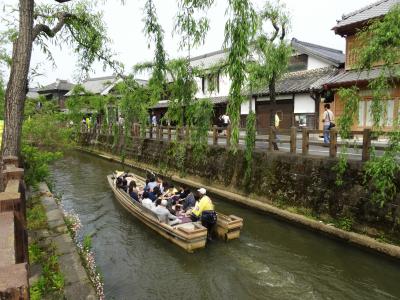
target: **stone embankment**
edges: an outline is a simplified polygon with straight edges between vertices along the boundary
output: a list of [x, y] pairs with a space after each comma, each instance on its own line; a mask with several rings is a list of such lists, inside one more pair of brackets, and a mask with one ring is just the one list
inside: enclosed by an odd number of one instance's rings
[[[152, 170], [169, 178], [173, 181], [192, 187], [204, 186], [212, 193], [221, 197], [264, 212], [279, 218], [305, 227], [312, 230], [331, 236], [358, 246], [396, 259], [400, 259], [400, 247], [379, 241], [366, 235], [340, 229], [327, 222], [314, 219], [276, 207], [269, 197], [274, 196], [270, 193], [263, 197], [258, 193], [247, 195], [240, 188], [240, 181], [236, 180], [236, 184], [231, 185], [231, 180], [241, 172], [242, 162], [231, 158], [229, 168], [227, 162], [228, 158], [221, 158], [220, 149], [212, 149], [208, 157], [209, 161], [205, 169], [197, 170], [193, 168], [187, 168], [185, 177], [180, 177], [178, 172], [174, 172], [169, 169], [168, 174], [165, 173], [166, 165], [160, 165], [160, 161], [168, 163], [166, 146], [161, 143], [146, 140], [139, 145], [134, 146], [126, 152], [124, 163], [138, 170]], [[352, 191], [347, 191], [347, 195], [335, 195], [335, 185], [325, 188], [326, 182], [322, 183], [321, 176], [328, 174], [332, 166], [332, 161], [323, 162], [320, 158], [309, 164], [300, 157], [296, 161], [292, 158], [290, 162], [286, 156], [282, 158], [272, 157], [275, 162], [274, 173], [269, 175], [268, 178], [258, 177], [254, 178], [261, 185], [270, 184], [263, 181], [268, 180], [275, 180], [276, 185], [283, 184], [283, 189], [293, 188], [293, 186], [298, 186], [302, 183], [307, 184], [300, 189], [306, 193], [310, 193], [307, 189], [319, 193], [315, 196], [316, 201], [323, 202], [314, 204], [321, 206], [325, 205], [332, 208], [344, 210], [343, 198], [347, 199]], [[110, 154], [112, 148], [106, 143], [97, 142], [94, 147], [80, 147], [79, 149], [114, 161], [121, 162], [121, 156]], [[347, 189], [353, 176], [359, 172], [358, 168], [353, 166], [346, 175], [348, 182]], [[215, 168], [222, 168], [209, 176], [202, 174], [210, 170], [212, 164]], [[258, 163], [267, 166], [266, 160], [270, 159], [267, 155], [263, 154], [264, 161], [260, 159]], [[308, 181], [313, 178], [321, 178], [313, 188], [313, 182]], [[284, 175], [288, 175], [286, 182], [287, 187], [280, 181]], [[297, 183], [295, 174], [289, 173], [293, 168], [297, 168]], [[285, 170], [285, 165], [292, 162], [292, 166], [288, 165], [289, 170]], [[332, 180], [332, 174], [325, 180]], [[230, 182], [224, 182], [227, 176]], [[307, 171], [309, 178], [305, 179]], [[354, 189], [360, 188], [358, 184]], [[349, 207], [352, 203], [346, 203]], [[226, 175], [224, 179], [222, 172]], [[233, 160], [237, 164], [232, 164]]]
[[[57, 203], [53, 195], [46, 184], [42, 183], [39, 187], [39, 196], [46, 213], [48, 229], [35, 231], [30, 233], [30, 239], [34, 240], [42, 245], [54, 245], [56, 249], [55, 251], [58, 257], [59, 268], [64, 278], [64, 298], [73, 300], [78, 299], [97, 299], [95, 291], [91, 283], [83, 266], [75, 244], [70, 235], [65, 224], [63, 212], [61, 208]], [[31, 274], [30, 280], [32, 284], [39, 274]]]

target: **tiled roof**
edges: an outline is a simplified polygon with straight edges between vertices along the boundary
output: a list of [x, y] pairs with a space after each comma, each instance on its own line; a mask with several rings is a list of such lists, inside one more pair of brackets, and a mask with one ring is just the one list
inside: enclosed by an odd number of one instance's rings
[[[325, 81], [324, 85], [328, 87], [344, 86], [345, 85], [356, 84], [362, 82], [368, 81], [376, 78], [379, 77], [382, 71], [382, 68], [378, 67], [371, 69], [370, 71], [366, 70], [361, 71], [357, 70], [349, 70], [347, 71], [343, 70], [335, 76]], [[389, 76], [388, 74], [385, 76]]]
[[[276, 83], [276, 93], [279, 94], [300, 93], [304, 92], [308, 92], [312, 90], [317, 90], [322, 89], [324, 83], [337, 74], [338, 70], [335, 68], [328, 67], [324, 68], [287, 73], [283, 78]], [[269, 94], [269, 90], [267, 86], [266, 88], [255, 91], [254, 94], [267, 95]]]
[[380, 0], [353, 12], [342, 16], [342, 19], [337, 21], [337, 25], [333, 28], [337, 34], [341, 28], [351, 25], [364, 22], [368, 20], [380, 17], [388, 13], [390, 9], [396, 5], [396, 4], [400, 4], [400, 0]]
[[297, 52], [302, 53], [316, 57], [336, 66], [345, 63], [345, 55], [342, 51], [335, 49], [322, 46], [315, 44], [310, 43], [297, 40], [294, 37], [291, 41], [291, 45]]
[[[109, 88], [109, 86], [114, 84], [117, 80], [117, 76], [113, 75], [112, 76], [108, 76], [95, 78], [90, 78], [86, 80], [81, 84], [85, 90], [91, 93], [96, 94], [102, 94], [102, 92], [108, 88]], [[70, 96], [72, 95], [72, 91], [68, 93], [67, 92], [66, 96]]]
[[[318, 45], [310, 43], [300, 41], [294, 38], [290, 41], [292, 46], [297, 52], [302, 53], [316, 57], [336, 66], [338, 66], [345, 62], [345, 56], [343, 52], [339, 50]], [[223, 63], [228, 57], [229, 53], [227, 49], [224, 49], [197, 56], [190, 59], [190, 65], [193, 67], [197, 67], [202, 69], [206, 69], [211, 67], [216, 64]]]
[[190, 65], [193, 67], [197, 67], [202, 69], [206, 69], [223, 62], [227, 60], [228, 54], [228, 50], [225, 49], [212, 52], [202, 55], [194, 57], [190, 59]]
[[[86, 80], [81, 84], [84, 88], [87, 91], [91, 93], [96, 94], [107, 95], [116, 84], [122, 80], [115, 75], [111, 75], [111, 76], [100, 77], [94, 78], [90, 78]], [[136, 80], [139, 84], [143, 85], [147, 84], [147, 80], [137, 79]], [[72, 95], [72, 91], [71, 91], [66, 94], [66, 96], [70, 96]]]
[[[213, 104], [217, 104], [226, 103], [228, 100], [228, 96], [220, 96], [218, 97], [203, 98], [206, 99], [210, 99]], [[169, 105], [169, 100], [161, 100], [154, 106], [152, 107], [155, 108], [167, 108]]]
[[42, 87], [38, 89], [37, 90], [38, 93], [43, 93], [51, 91], [58, 90], [70, 91], [75, 85], [71, 83], [67, 80], [63, 80], [57, 79], [56, 82], [50, 84]]

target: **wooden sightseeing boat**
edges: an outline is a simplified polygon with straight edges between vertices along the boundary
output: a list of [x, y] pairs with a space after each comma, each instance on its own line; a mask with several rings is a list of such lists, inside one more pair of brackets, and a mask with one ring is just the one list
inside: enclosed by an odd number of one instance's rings
[[[144, 207], [140, 203], [131, 200], [131, 197], [125, 192], [120, 189], [116, 188], [114, 178], [118, 175], [114, 174], [108, 176], [109, 183], [113, 190], [118, 200], [125, 208], [144, 222], [144, 223], [164, 236], [188, 251], [191, 252], [195, 249], [205, 247], [196, 244], [194, 249], [194, 245], [187, 245], [188, 241], [181, 241], [183, 240], [175, 235], [174, 234], [172, 239], [163, 232], [160, 232], [160, 229], [154, 228], [155, 227], [163, 225], [162, 230], [166, 228], [170, 229], [170, 228], [179, 230], [177, 232], [182, 235], [181, 231], [185, 231], [186, 234], [185, 239], [192, 234], [187, 233], [189, 228], [193, 228], [193, 237], [197, 237], [201, 227], [204, 231], [206, 229], [198, 223], [200, 222], [193, 222], [183, 223], [173, 226], [168, 225], [160, 222], [155, 214], [150, 210]], [[243, 219], [234, 215], [227, 215], [217, 212], [217, 222], [214, 233], [221, 239], [228, 241], [234, 239], [239, 238], [241, 229], [243, 226]], [[143, 177], [130, 173], [134, 178], [138, 187], [144, 188], [145, 180]], [[151, 217], [154, 222], [153, 227], [146, 222], [148, 220], [144, 220], [137, 214], [146, 214], [146, 216]], [[124, 202], [121, 202], [120, 198], [124, 198]], [[136, 209], [132, 211], [135, 207]]]
[[157, 232], [164, 237], [189, 252], [192, 252], [197, 249], [204, 248], [206, 244], [207, 234], [207, 229], [197, 222], [191, 222], [179, 224], [172, 226], [160, 221], [155, 213], [143, 206], [138, 202], [132, 200], [130, 196], [124, 191], [116, 187], [115, 182], [115, 175], [108, 175], [107, 177], [109, 185], [112, 189], [117, 200], [122, 206], [146, 225]]
[[[219, 238], [225, 241], [227, 241], [238, 238], [240, 237], [240, 233], [243, 226], [243, 219], [234, 215], [225, 215], [217, 211], [217, 226], [215, 226], [214, 232], [217, 236]], [[141, 186], [145, 186], [145, 180], [143, 177], [133, 174], [137, 181], [135, 182]], [[163, 178], [161, 176], [157, 175], [152, 172], [148, 171], [150, 173], [154, 176]]]

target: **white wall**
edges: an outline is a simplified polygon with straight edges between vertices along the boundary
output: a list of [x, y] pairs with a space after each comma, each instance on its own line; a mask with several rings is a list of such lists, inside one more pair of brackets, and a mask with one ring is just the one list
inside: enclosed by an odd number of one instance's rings
[[331, 65], [318, 59], [318, 58], [313, 57], [309, 55], [308, 56], [308, 61], [307, 70], [311, 70], [326, 67], [331, 66]]
[[197, 98], [218, 97], [223, 96], [228, 96], [231, 82], [227, 75], [220, 74], [219, 79], [219, 92], [216, 90], [212, 92], [205, 90], [205, 93], [203, 93], [202, 88], [202, 79], [197, 77], [196, 78], [197, 88], [197, 92], [195, 96]]
[[[248, 115], [249, 113], [249, 101], [246, 101], [241, 104], [241, 108], [240, 111], [241, 115]], [[254, 113], [255, 111], [255, 104], [256, 102], [253, 98], [252, 103], [252, 109]]]
[[294, 113], [315, 113], [315, 101], [311, 97], [309, 94], [297, 94], [295, 95], [294, 106]]

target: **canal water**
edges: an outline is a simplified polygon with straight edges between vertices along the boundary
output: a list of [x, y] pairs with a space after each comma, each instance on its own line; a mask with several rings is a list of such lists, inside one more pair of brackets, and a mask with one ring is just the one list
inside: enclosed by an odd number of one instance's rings
[[73, 209], [80, 217], [85, 233], [91, 235], [97, 263], [104, 276], [106, 299], [329, 299], [400, 299], [400, 264], [371, 254], [337, 241], [332, 240], [274, 219], [266, 215], [220, 200], [215, 200], [217, 209], [225, 213], [230, 213], [243, 217], [245, 225], [240, 239], [227, 243], [220, 241], [213, 241], [207, 248], [191, 254], [186, 253], [145, 226], [124, 210], [116, 201], [106, 182], [106, 175], [116, 169], [121, 169], [121, 165], [80, 152], [71, 152], [52, 166], [52, 176], [55, 182], [55, 190], [62, 195], [62, 201], [67, 209]]

